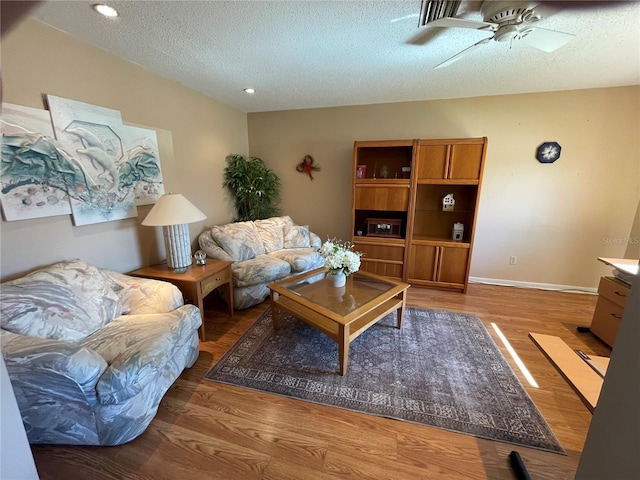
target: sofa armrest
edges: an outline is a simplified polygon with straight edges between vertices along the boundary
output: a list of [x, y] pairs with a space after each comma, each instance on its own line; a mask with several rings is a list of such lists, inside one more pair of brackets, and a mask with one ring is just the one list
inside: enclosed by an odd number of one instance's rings
[[131, 314], [166, 313], [174, 310], [184, 304], [184, 300], [181, 291], [174, 285], [168, 282], [126, 275], [113, 271], [105, 271], [105, 274], [109, 276], [113, 283], [113, 289], [119, 297], [122, 304], [122, 314]]
[[[19, 379], [14, 386], [18, 398], [28, 395], [28, 390], [38, 391], [40, 396], [43, 390], [47, 392], [46, 403], [56, 402], [66, 404], [82, 395], [87, 405], [97, 405], [96, 385], [108, 366], [107, 362], [96, 352], [78, 344], [57, 340], [34, 337], [17, 334], [0, 329], [0, 341], [2, 352], [12, 383]], [[61, 378], [68, 381], [61, 382]]]
[[317, 250], [321, 247], [322, 243], [322, 241], [320, 237], [316, 234], [312, 232], [310, 232], [310, 246], [315, 249]]
[[[99, 402], [103, 405], [123, 403], [141, 392], [150, 384], [158, 380], [171, 362], [176, 362], [180, 351], [187, 345], [191, 344], [193, 338], [197, 339], [198, 330], [202, 322], [200, 311], [195, 305], [185, 305], [170, 312], [159, 314], [124, 315], [113, 321], [85, 340], [84, 345], [97, 352], [108, 361], [109, 366], [100, 379], [96, 387]], [[179, 372], [187, 365], [179, 364]]]
[[198, 242], [201, 249], [210, 257], [215, 259], [229, 261], [234, 261], [217, 243], [213, 238], [209, 229], [202, 233], [198, 238]]

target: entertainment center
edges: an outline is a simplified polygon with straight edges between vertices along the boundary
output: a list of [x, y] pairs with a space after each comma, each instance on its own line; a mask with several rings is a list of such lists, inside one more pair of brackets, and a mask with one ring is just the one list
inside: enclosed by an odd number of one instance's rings
[[487, 143], [487, 137], [459, 139], [355, 141], [353, 155], [352, 214], [352, 242], [357, 250], [363, 252], [361, 269], [369, 272], [397, 279], [416, 285], [449, 289], [466, 292]]

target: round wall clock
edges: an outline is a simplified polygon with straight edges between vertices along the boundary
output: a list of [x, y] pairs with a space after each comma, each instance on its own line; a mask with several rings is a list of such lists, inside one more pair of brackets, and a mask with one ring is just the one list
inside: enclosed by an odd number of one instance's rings
[[545, 142], [539, 146], [537, 152], [536, 157], [539, 162], [544, 163], [553, 163], [560, 157], [561, 147], [557, 142]]

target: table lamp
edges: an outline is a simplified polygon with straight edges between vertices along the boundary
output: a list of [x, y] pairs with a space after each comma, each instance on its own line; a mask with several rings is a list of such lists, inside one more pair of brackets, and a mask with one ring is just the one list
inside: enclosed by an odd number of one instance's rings
[[142, 222], [146, 226], [162, 226], [167, 258], [167, 265], [176, 272], [184, 272], [192, 262], [190, 236], [187, 224], [207, 219], [205, 215], [181, 194], [169, 193], [161, 196]]

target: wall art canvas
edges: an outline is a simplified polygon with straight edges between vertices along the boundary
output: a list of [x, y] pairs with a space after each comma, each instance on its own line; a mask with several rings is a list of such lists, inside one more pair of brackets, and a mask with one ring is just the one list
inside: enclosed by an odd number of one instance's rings
[[164, 192], [157, 136], [154, 130], [128, 125], [123, 125], [123, 138], [125, 155], [120, 167], [121, 188], [128, 186], [133, 187], [136, 206], [155, 204]]
[[134, 185], [121, 181], [121, 168], [128, 171], [126, 153], [123, 141], [123, 126], [120, 112], [113, 110], [47, 94], [47, 100], [56, 138], [76, 160], [81, 171], [68, 191], [75, 225], [85, 225], [133, 217], [137, 215]]
[[4, 216], [7, 221], [20, 220], [70, 214], [71, 209], [67, 192], [68, 185], [72, 184], [81, 171], [72, 157], [55, 138], [49, 113], [45, 110], [5, 103], [1, 103], [2, 113], [0, 120], [0, 129], [2, 133], [2, 146], [0, 174], [0, 199]]

